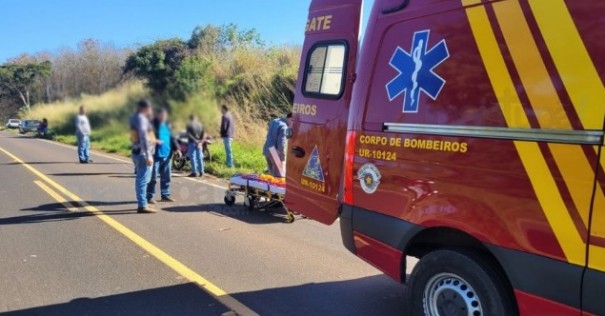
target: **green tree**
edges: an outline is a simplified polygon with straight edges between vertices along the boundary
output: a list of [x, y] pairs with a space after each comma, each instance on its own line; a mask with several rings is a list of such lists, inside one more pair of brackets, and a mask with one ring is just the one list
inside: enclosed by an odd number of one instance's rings
[[52, 67], [50, 61], [45, 61], [38, 63], [11, 63], [0, 66], [0, 89], [2, 89], [4, 94], [16, 96], [22, 103], [22, 109], [28, 111], [31, 107], [30, 92], [40, 80], [44, 80], [50, 76]]
[[168, 87], [168, 92], [170, 96], [180, 101], [185, 101], [189, 96], [213, 85], [213, 77], [209, 72], [211, 63], [200, 56], [189, 56], [184, 59], [178, 68], [173, 79]]
[[218, 54], [222, 52], [243, 48], [260, 47], [264, 47], [264, 42], [256, 29], [240, 29], [236, 24], [227, 24], [218, 27], [213, 25], [199, 26], [195, 28], [188, 43], [190, 48], [195, 49], [204, 54]]
[[133, 73], [138, 77], [145, 79], [149, 88], [161, 96], [165, 97], [169, 86], [182, 61], [189, 55], [189, 50], [187, 45], [181, 39], [172, 39], [168, 40], [160, 40], [150, 45], [144, 46], [131, 55], [126, 60], [124, 70], [125, 73]]
[[221, 28], [211, 25], [203, 26], [197, 26], [192, 33], [191, 37], [188, 42], [188, 46], [192, 49], [196, 49], [200, 53], [206, 55], [216, 54], [220, 52], [221, 48], [221, 45], [219, 41], [221, 33]]
[[256, 29], [241, 29], [235, 24], [231, 23], [220, 27], [220, 41], [226, 48], [237, 49], [242, 48], [261, 47], [265, 46], [261, 36]]

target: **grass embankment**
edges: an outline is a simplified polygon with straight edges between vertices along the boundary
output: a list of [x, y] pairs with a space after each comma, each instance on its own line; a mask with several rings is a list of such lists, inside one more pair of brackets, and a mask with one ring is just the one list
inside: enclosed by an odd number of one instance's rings
[[[92, 96], [84, 95], [80, 98], [35, 106], [26, 118], [39, 119], [45, 118], [49, 120], [50, 130], [56, 140], [60, 142], [75, 145], [76, 143], [74, 122], [80, 105], [85, 105], [92, 126], [91, 145], [93, 149], [126, 156], [130, 155], [130, 149], [128, 118], [134, 111], [138, 100], [149, 95], [148, 91], [141, 82], [130, 82], [118, 88], [98, 96]], [[186, 118], [191, 113], [197, 114], [210, 135], [216, 137], [215, 143], [210, 146], [212, 160], [206, 164], [205, 168], [207, 172], [218, 177], [227, 178], [235, 173], [248, 172], [259, 172], [265, 169], [266, 165], [261, 148], [265, 133], [266, 122], [257, 121], [240, 113], [237, 109], [233, 113], [237, 123], [236, 130], [236, 139], [233, 146], [236, 168], [230, 169], [225, 167], [225, 153], [222, 141], [218, 136], [218, 132], [220, 121], [220, 112], [217, 102], [210, 97], [196, 96], [185, 102], [171, 102], [168, 106], [171, 110], [171, 119], [175, 133], [183, 130], [186, 124]]]

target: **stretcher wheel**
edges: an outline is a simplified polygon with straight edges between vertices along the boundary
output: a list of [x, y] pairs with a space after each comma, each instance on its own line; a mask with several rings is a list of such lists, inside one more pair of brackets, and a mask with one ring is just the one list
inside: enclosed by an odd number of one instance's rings
[[246, 200], [246, 205], [250, 210], [254, 210], [256, 208], [257, 204], [257, 198], [253, 196], [248, 196]]
[[295, 220], [295, 216], [290, 211], [289, 213], [288, 211], [287, 216], [286, 222], [289, 223], [293, 223]]
[[227, 206], [233, 206], [235, 204], [236, 200], [235, 196], [231, 195], [227, 195], [224, 197], [224, 201]]

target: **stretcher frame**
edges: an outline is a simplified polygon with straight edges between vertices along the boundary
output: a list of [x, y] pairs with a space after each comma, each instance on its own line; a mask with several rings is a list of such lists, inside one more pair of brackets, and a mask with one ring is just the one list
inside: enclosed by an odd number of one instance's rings
[[268, 211], [272, 213], [270, 210], [281, 206], [286, 212], [286, 223], [293, 223], [295, 220], [295, 214], [288, 209], [284, 204], [285, 194], [272, 192], [270, 189], [270, 184], [267, 184], [267, 190], [251, 186], [250, 181], [257, 181], [258, 180], [246, 179], [246, 185], [230, 182], [228, 189], [225, 193], [224, 201], [227, 206], [234, 206], [236, 202], [236, 196], [244, 196], [244, 205], [251, 210], [255, 210]]

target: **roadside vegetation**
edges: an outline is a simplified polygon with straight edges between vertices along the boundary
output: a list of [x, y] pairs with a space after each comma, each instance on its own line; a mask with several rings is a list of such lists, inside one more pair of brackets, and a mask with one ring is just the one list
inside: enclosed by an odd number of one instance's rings
[[[93, 130], [91, 140], [93, 149], [129, 156], [128, 118], [134, 111], [136, 102], [143, 97], [150, 98], [155, 105], [169, 109], [174, 132], [184, 131], [188, 114], [196, 114], [215, 141], [211, 146], [212, 160], [206, 164], [206, 171], [222, 178], [241, 172], [258, 172], [266, 169], [262, 149], [268, 119], [289, 112], [294, 93], [300, 48], [266, 45], [256, 30], [241, 30], [235, 25], [196, 27], [189, 40], [176, 39], [160, 40], [132, 51], [117, 49], [92, 40], [84, 41], [77, 50], [60, 53], [52, 58], [48, 55], [22, 56], [13, 62], [19, 65], [36, 64], [50, 66], [50, 73], [43, 73], [22, 87], [27, 90], [33, 105], [27, 107], [22, 103], [18, 110], [22, 118], [48, 119], [54, 140], [75, 145], [74, 121], [79, 105], [86, 106]], [[234, 151], [236, 168], [230, 170], [224, 166], [225, 152], [219, 135], [220, 113], [219, 108], [222, 103], [230, 106], [237, 124]], [[18, 100], [18, 92], [13, 93], [0, 87], [13, 101]], [[73, 65], [66, 69], [69, 60], [79, 60], [79, 68]], [[78, 91], [77, 82], [82, 83]]]

